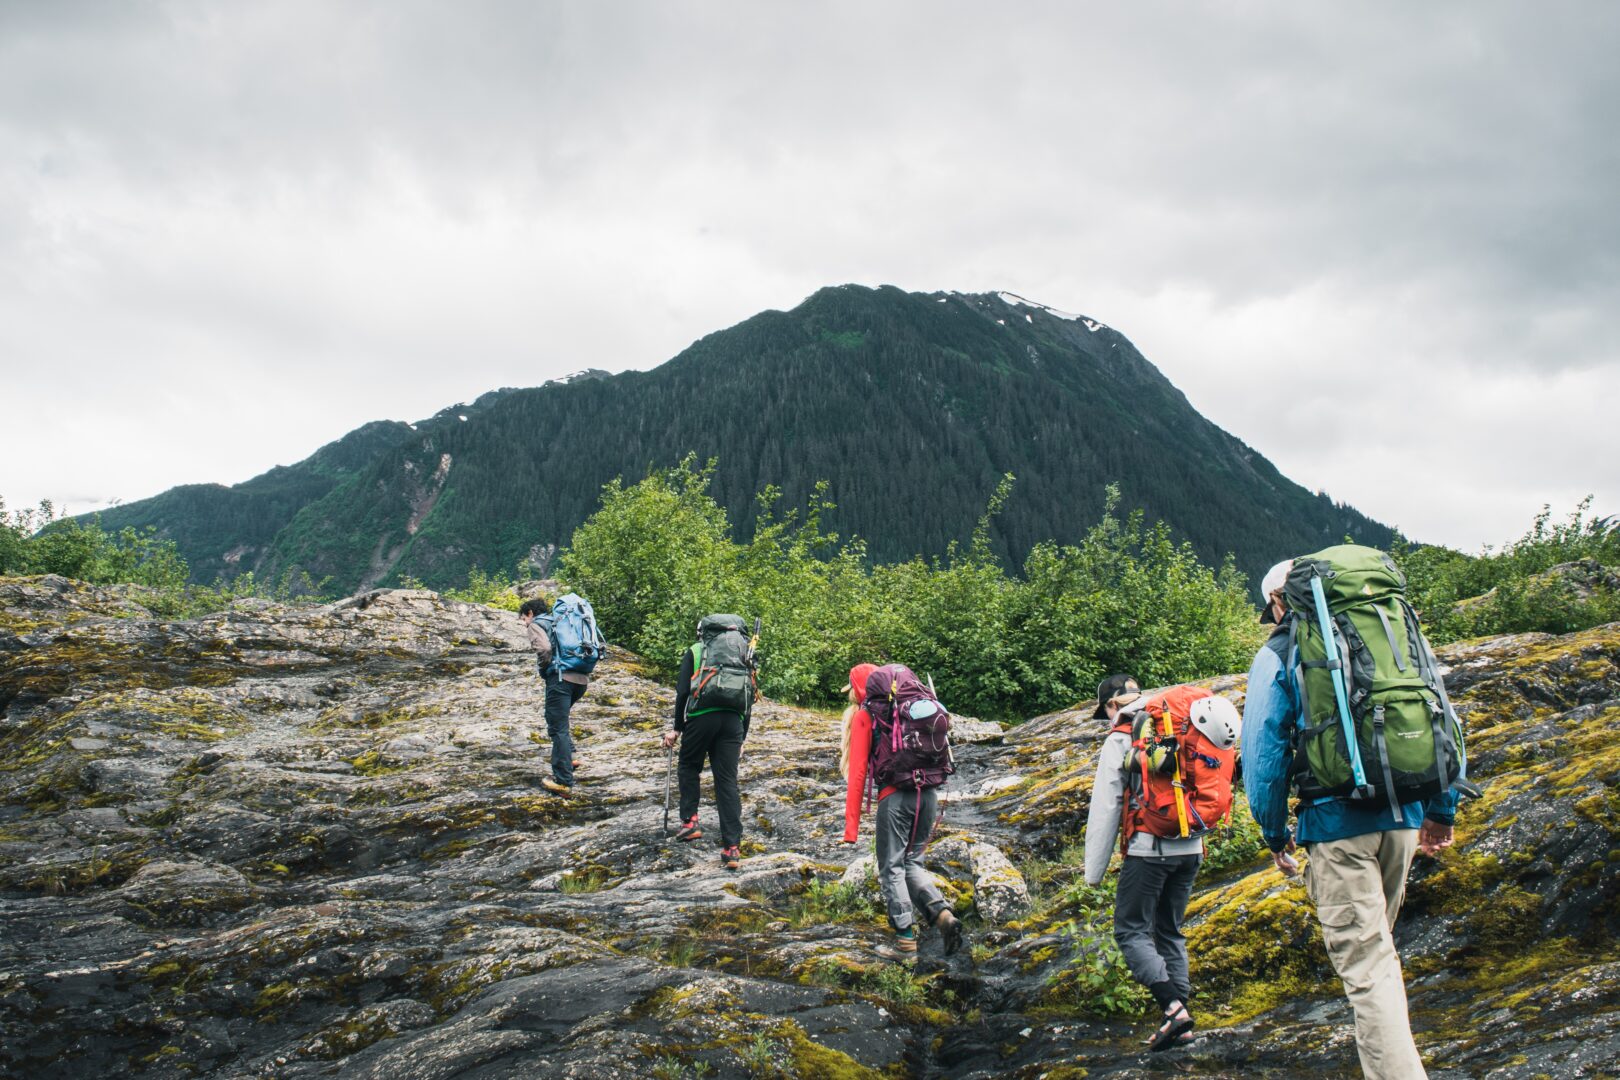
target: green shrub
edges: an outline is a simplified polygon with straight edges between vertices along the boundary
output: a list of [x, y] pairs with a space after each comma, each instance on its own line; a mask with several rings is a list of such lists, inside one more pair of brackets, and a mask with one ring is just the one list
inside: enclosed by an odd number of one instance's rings
[[474, 567], [468, 574], [467, 584], [464, 588], [447, 590], [443, 594], [444, 598], [469, 603], [480, 604], [515, 612], [521, 607], [521, 601], [512, 578], [502, 571], [487, 575], [480, 567]]
[[1053, 977], [1053, 986], [1062, 988], [1061, 998], [1084, 1012], [1104, 1016], [1140, 1014], [1152, 998], [1148, 990], [1135, 981], [1110, 933], [1100, 929], [1090, 929], [1071, 935], [1073, 951], [1070, 962]]
[[1217, 873], [1224, 870], [1253, 863], [1267, 850], [1258, 826], [1249, 810], [1245, 794], [1235, 792], [1231, 814], [1227, 821], [1206, 835], [1204, 860], [1201, 868], [1204, 873]]
[[792, 925], [798, 927], [868, 919], [881, 919], [884, 913], [874, 884], [869, 876], [858, 882], [849, 882], [814, 880], [796, 897], [786, 917]]
[[[1435, 644], [1472, 637], [1525, 632], [1570, 633], [1620, 619], [1620, 592], [1607, 583], [1620, 573], [1620, 520], [1590, 515], [1592, 498], [1588, 495], [1563, 522], [1552, 522], [1550, 507], [1544, 507], [1526, 534], [1495, 552], [1488, 548], [1475, 557], [1437, 546], [1396, 545], [1392, 553], [1408, 577], [1408, 595], [1423, 620], [1425, 631]], [[1581, 562], [1576, 573], [1548, 574], [1555, 566]], [[1588, 578], [1584, 587], [1576, 582], [1578, 576]]]
[[0, 574], [17, 575], [55, 574], [94, 584], [135, 584], [148, 590], [138, 598], [154, 615], [182, 619], [226, 608], [234, 601], [250, 597], [288, 602], [318, 600], [325, 583], [316, 583], [300, 570], [287, 571], [278, 581], [262, 581], [250, 572], [208, 586], [188, 584], [189, 568], [172, 541], [160, 537], [151, 528], [141, 531], [128, 527], [112, 534], [102, 528], [97, 517], [88, 522], [59, 517], [50, 501], [43, 501], [37, 510], [8, 511], [0, 498]]
[[702, 616], [720, 610], [763, 619], [761, 685], [768, 696], [793, 701], [825, 701], [858, 661], [903, 662], [935, 681], [943, 700], [960, 713], [1016, 720], [1081, 701], [1107, 672], [1127, 668], [1149, 683], [1173, 683], [1242, 669], [1261, 638], [1240, 576], [1229, 563], [1217, 571], [1200, 565], [1189, 546], [1174, 544], [1165, 525], [1146, 526], [1141, 512], [1120, 517], [1118, 489], [1109, 488], [1104, 517], [1078, 545], [1038, 545], [1020, 576], [1009, 574], [993, 555], [989, 525], [1012, 489], [1010, 475], [997, 486], [966, 550], [952, 547], [944, 558], [870, 566], [862, 542], [821, 532], [821, 516], [832, 507], [821, 483], [806, 506], [778, 514], [779, 491], [761, 492], [754, 538], [744, 545], [733, 541], [726, 513], [708, 493], [714, 462], [699, 470], [690, 456], [677, 467], [627, 487], [617, 480], [604, 488], [601, 508], [579, 527], [559, 561], [559, 577], [592, 601], [606, 635], [671, 674]]

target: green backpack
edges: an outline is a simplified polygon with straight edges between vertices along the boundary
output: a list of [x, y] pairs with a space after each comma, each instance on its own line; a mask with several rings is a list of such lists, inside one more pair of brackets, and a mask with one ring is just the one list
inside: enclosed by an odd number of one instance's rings
[[1401, 819], [1401, 804], [1423, 800], [1458, 787], [1468, 790], [1463, 730], [1448, 699], [1436, 659], [1405, 596], [1405, 577], [1388, 554], [1363, 546], [1342, 544], [1295, 560], [1282, 591], [1288, 608], [1289, 654], [1297, 656], [1295, 675], [1304, 720], [1294, 734], [1292, 776], [1303, 799], [1336, 796], [1386, 802], [1394, 819]]
[[753, 645], [748, 638], [745, 621], [737, 615], [713, 614], [703, 618], [698, 625], [699, 641], [692, 646], [693, 670], [691, 689], [686, 708], [686, 717], [724, 709], [747, 715], [756, 696], [756, 682]]

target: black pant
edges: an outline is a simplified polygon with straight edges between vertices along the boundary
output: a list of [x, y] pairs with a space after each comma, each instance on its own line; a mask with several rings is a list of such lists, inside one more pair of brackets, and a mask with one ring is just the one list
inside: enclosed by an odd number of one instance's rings
[[544, 716], [551, 745], [551, 764], [554, 780], [566, 786], [573, 786], [573, 745], [569, 720], [572, 706], [586, 691], [586, 685], [563, 680], [556, 673], [546, 673], [545, 680]]
[[744, 737], [744, 723], [738, 712], [717, 711], [688, 718], [681, 735], [678, 772], [680, 795], [679, 817], [683, 823], [697, 815], [700, 793], [701, 775], [706, 757], [712, 773], [723, 847], [737, 846], [741, 839], [741, 805], [738, 781], [738, 764]]
[[1162, 1008], [1173, 998], [1186, 1002], [1191, 992], [1187, 952], [1181, 926], [1202, 856], [1197, 854], [1167, 857], [1126, 856], [1117, 886], [1114, 922], [1114, 937], [1136, 981], [1154, 990], [1156, 998], [1165, 993], [1172, 996], [1159, 1002]]

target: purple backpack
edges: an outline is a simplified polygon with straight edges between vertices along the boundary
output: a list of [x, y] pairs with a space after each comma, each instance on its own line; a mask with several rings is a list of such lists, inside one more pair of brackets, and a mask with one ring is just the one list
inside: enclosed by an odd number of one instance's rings
[[893, 664], [877, 668], [867, 679], [865, 707], [872, 720], [871, 760], [868, 773], [875, 787], [918, 789], [940, 786], [955, 770], [948, 739], [950, 717], [933, 692], [904, 665]]

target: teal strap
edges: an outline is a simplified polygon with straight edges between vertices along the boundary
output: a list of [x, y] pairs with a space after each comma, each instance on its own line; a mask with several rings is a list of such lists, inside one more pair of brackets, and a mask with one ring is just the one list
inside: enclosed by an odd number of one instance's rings
[[1353, 720], [1350, 712], [1339, 638], [1330, 616], [1320, 575], [1311, 577], [1311, 585], [1318, 620], [1323, 639], [1325, 653], [1331, 649], [1338, 662], [1329, 664], [1335, 698], [1343, 729], [1355, 783], [1358, 789], [1366, 789], [1367, 782]]

